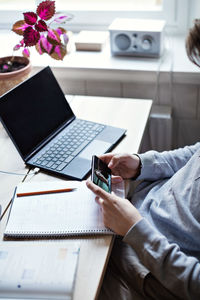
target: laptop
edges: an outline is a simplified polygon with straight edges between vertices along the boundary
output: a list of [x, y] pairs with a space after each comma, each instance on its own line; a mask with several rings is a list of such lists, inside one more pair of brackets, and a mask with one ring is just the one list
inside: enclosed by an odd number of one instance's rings
[[63, 176], [69, 179], [82, 180], [88, 175], [91, 169], [91, 163], [92, 155], [99, 155], [109, 151], [122, 139], [125, 134], [126, 130], [124, 129], [113, 127], [76, 118], [67, 100], [51, 70], [50, 67], [46, 67], [35, 75], [20, 84], [16, 87], [5, 94], [0, 99], [0, 117], [2, 123], [13, 142], [26, 165], [33, 167], [37, 167], [44, 171], [57, 175]]

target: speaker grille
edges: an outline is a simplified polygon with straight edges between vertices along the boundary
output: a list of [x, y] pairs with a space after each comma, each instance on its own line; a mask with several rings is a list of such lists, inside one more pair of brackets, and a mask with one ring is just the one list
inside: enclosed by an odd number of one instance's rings
[[115, 43], [117, 47], [121, 50], [127, 50], [131, 45], [131, 40], [128, 35], [124, 34], [118, 34], [115, 38]]

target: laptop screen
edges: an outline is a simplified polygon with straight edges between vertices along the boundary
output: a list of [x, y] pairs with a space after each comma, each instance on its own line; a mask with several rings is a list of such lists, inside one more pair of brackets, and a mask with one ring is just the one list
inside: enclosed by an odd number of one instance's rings
[[74, 117], [74, 115], [67, 101], [50, 68], [47, 67], [12, 90], [0, 98], [0, 116], [6, 127], [10, 136], [23, 157], [26, 158], [37, 146], [68, 121]]

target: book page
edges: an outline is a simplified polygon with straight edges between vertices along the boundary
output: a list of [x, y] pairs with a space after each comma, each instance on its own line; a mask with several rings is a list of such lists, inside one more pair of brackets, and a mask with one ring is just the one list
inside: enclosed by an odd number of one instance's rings
[[[85, 182], [61, 182], [57, 182], [41, 183], [39, 188], [47, 189], [47, 185], [50, 184], [49, 189], [58, 189], [64, 187], [74, 187], [78, 188], [74, 191], [62, 193], [56, 193], [43, 195], [19, 197], [15, 197], [12, 207], [8, 223], [5, 231], [5, 235], [14, 234], [17, 236], [18, 234], [26, 236], [27, 235], [52, 235], [82, 234], [105, 233], [113, 233], [103, 225], [102, 213], [99, 206], [95, 201], [95, 196], [86, 186]], [[17, 192], [28, 191], [34, 190], [32, 183], [23, 183], [18, 187]]]
[[29, 299], [72, 299], [79, 251], [79, 244], [75, 242], [71, 243], [63, 242], [34, 242], [4, 242], [0, 244], [0, 298]]

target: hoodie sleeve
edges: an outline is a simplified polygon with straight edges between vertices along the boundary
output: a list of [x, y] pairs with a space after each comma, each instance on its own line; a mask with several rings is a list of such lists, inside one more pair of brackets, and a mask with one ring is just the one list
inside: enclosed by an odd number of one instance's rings
[[200, 144], [199, 142], [194, 145], [190, 146], [185, 146], [184, 148], [180, 148], [175, 150], [160, 152], [155, 151], [151, 150], [143, 154], [139, 154], [141, 161], [142, 166], [140, 175], [137, 178], [137, 180], [146, 180], [153, 181], [158, 180], [164, 178], [168, 178], [170, 177], [186, 164], [193, 155], [200, 148]]
[[182, 299], [200, 299], [200, 262], [194, 257], [185, 255], [176, 244], [169, 243], [166, 238], [155, 230], [147, 220], [143, 218], [130, 229], [124, 238], [123, 241], [129, 244], [134, 249], [142, 263], [160, 282], [176, 296], [180, 296], [180, 290]]

